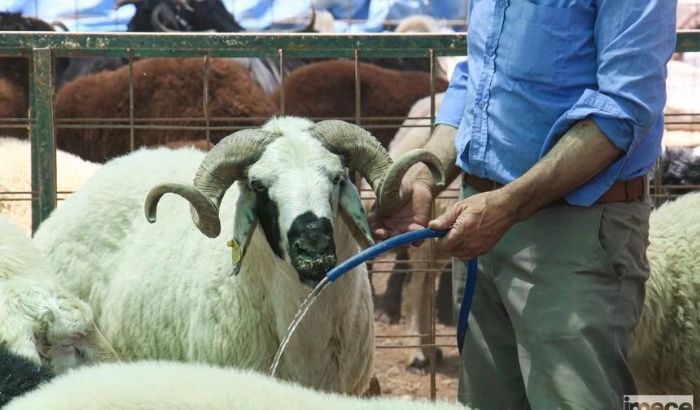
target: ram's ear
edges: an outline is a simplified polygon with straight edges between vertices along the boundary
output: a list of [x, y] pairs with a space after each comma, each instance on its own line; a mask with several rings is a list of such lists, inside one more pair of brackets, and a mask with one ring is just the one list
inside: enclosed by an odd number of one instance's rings
[[365, 214], [358, 190], [350, 181], [347, 177], [340, 183], [339, 205], [340, 213], [343, 220], [362, 249], [374, 245], [374, 242], [370, 227]]
[[253, 233], [257, 224], [257, 216], [255, 211], [256, 205], [256, 199], [255, 195], [245, 188], [241, 187], [239, 197], [237, 201], [236, 210], [234, 221], [234, 231], [233, 238], [229, 243], [232, 252], [233, 272], [234, 275], [238, 274], [242, 265], [243, 258], [244, 258]]

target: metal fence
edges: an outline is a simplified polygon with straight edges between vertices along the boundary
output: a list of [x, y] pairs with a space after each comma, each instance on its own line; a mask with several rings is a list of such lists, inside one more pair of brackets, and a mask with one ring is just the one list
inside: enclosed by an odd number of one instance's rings
[[[355, 65], [355, 96], [355, 117], [341, 119], [352, 121], [369, 129], [401, 126], [406, 117], [385, 118], [362, 116], [361, 81], [360, 63], [365, 59], [379, 57], [421, 57], [427, 59], [430, 67], [431, 111], [430, 118], [415, 118], [427, 121], [430, 127], [434, 126], [435, 104], [436, 58], [447, 56], [462, 56], [466, 54], [466, 39], [463, 34], [377, 35], [367, 34], [349, 35], [299, 34], [102, 34], [5, 32], [0, 35], [0, 57], [22, 57], [29, 61], [29, 110], [27, 118], [0, 118], [0, 126], [27, 129], [31, 140], [31, 164], [32, 186], [30, 191], [0, 193], [0, 200], [32, 200], [32, 225], [34, 230], [56, 206], [58, 195], [56, 177], [56, 130], [60, 128], [127, 128], [130, 147], [134, 148], [134, 133], [141, 129], [164, 129], [205, 130], [208, 141], [212, 130], [232, 130], [245, 127], [244, 118], [218, 118], [209, 116], [207, 105], [210, 93], [208, 82], [211, 59], [223, 57], [273, 57], [283, 67], [286, 58], [336, 58], [351, 59]], [[128, 58], [130, 109], [128, 118], [106, 118], [56, 119], [54, 109], [54, 65], [57, 57], [117, 56]], [[133, 59], [149, 57], [202, 57], [203, 83], [203, 99], [202, 116], [194, 118], [138, 118], [134, 114]], [[435, 398], [439, 391], [436, 382], [436, 347], [455, 348], [453, 328], [438, 329], [434, 313], [435, 279], [440, 272], [447, 272], [448, 260], [436, 260], [431, 254], [427, 260], [413, 261], [422, 268], [398, 269], [393, 265], [375, 265], [374, 276], [395, 272], [430, 275], [429, 295], [430, 333], [377, 334], [377, 347], [383, 349], [412, 349], [428, 346], [431, 350], [429, 397]], [[678, 33], [677, 52], [700, 52], [700, 31], [684, 31]], [[700, 112], [666, 117], [669, 124], [700, 123]], [[651, 189], [657, 199], [663, 199], [665, 192], [658, 175]], [[280, 114], [285, 112], [285, 94], [280, 92]], [[439, 395], [447, 398], [455, 393], [452, 385]], [[447, 199], [455, 199], [458, 193], [453, 190], [442, 194]], [[416, 343], [420, 336], [429, 338], [429, 343]], [[364, 191], [363, 198], [372, 197], [372, 192]]]

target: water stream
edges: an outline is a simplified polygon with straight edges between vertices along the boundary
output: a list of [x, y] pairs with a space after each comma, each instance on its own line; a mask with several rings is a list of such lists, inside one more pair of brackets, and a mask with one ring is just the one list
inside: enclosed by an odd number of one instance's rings
[[269, 371], [270, 376], [275, 377], [279, 366], [280, 360], [292, 336], [299, 324], [318, 297], [327, 286], [332, 282], [355, 267], [380, 254], [399, 246], [406, 245], [416, 241], [437, 237], [443, 237], [447, 232], [447, 230], [440, 231], [426, 228], [401, 234], [370, 247], [344, 261], [329, 271], [326, 276], [312, 291], [306, 298], [300, 306], [289, 326], [285, 337], [281, 342]]
[[269, 375], [275, 378], [281, 358], [291, 338], [299, 324], [307, 313], [309, 309], [314, 303], [322, 292], [330, 283], [329, 277], [324, 277], [314, 289], [313, 289], [302, 303], [288, 327], [286, 336], [282, 340], [273, 360], [272, 364], [269, 370]]

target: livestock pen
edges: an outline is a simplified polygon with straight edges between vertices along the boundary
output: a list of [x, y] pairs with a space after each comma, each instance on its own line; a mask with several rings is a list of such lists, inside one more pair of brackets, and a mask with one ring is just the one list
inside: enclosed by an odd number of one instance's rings
[[[31, 225], [34, 231], [56, 206], [57, 201], [72, 193], [58, 189], [57, 180], [57, 146], [62, 144], [63, 132], [107, 132], [108, 140], [120, 139], [130, 151], [139, 147], [139, 138], [147, 132], [182, 133], [185, 141], [205, 141], [205, 147], [225, 134], [263, 122], [267, 117], [253, 115], [229, 116], [213, 112], [212, 102], [216, 92], [213, 82], [219, 58], [267, 58], [277, 62], [284, 83], [286, 60], [291, 59], [343, 59], [352, 70], [353, 86], [343, 98], [352, 111], [310, 116], [314, 120], [334, 118], [356, 123], [374, 133], [394, 134], [399, 127], [433, 127], [437, 105], [435, 97], [439, 90], [438, 58], [465, 56], [467, 47], [464, 34], [345, 35], [315, 34], [105, 34], [7, 32], [0, 35], [0, 57], [17, 57], [28, 61], [29, 109], [26, 116], [0, 118], [0, 128], [27, 132], [31, 142], [31, 190], [0, 191], [0, 201], [31, 201]], [[373, 281], [382, 288], [389, 274], [430, 275], [428, 294], [429, 330], [426, 334], [378, 323], [377, 336], [377, 371], [382, 387], [391, 386], [391, 378], [403, 378], [404, 364], [390, 365], [402, 356], [393, 354], [397, 349], [410, 350], [425, 348], [429, 351], [427, 380], [421, 376], [413, 376], [428, 388], [393, 390], [390, 394], [409, 394], [452, 398], [456, 389], [456, 348], [454, 327], [439, 325], [435, 312], [436, 279], [441, 272], [450, 273], [445, 267], [450, 261], [435, 259], [431, 249], [427, 259], [411, 261], [420, 268], [397, 268], [390, 262], [373, 264]], [[55, 67], [60, 58], [97, 57], [120, 57], [126, 59], [124, 90], [126, 96], [125, 105], [120, 107], [104, 107], [107, 114], [119, 110], [127, 115], [105, 115], [86, 117], [58, 115]], [[368, 75], [362, 64], [371, 58], [425, 58], [429, 68], [428, 77], [429, 115], [409, 118], [416, 123], [404, 123], [407, 115], [375, 115], [364, 108], [368, 102], [362, 97], [373, 91], [362, 84]], [[199, 113], [194, 111], [185, 116], [141, 116], [139, 104], [139, 60], [157, 57], [180, 59], [198, 59], [201, 73], [193, 77], [190, 86], [202, 97], [195, 99]], [[663, 165], [658, 165], [650, 185], [651, 195], [657, 203], [686, 190], [700, 189], [699, 185], [663, 184]], [[667, 112], [668, 129], [692, 134], [700, 125], [700, 111]], [[682, 31], [678, 33], [677, 53], [700, 52], [700, 31]], [[272, 115], [294, 112], [288, 101], [290, 91], [282, 86], [274, 96]], [[459, 193], [452, 188], [441, 195], [444, 199], [455, 200]], [[438, 348], [444, 348], [444, 364], [437, 363]], [[363, 198], [373, 198], [371, 190], [363, 190]], [[315, 79], [321, 84], [330, 79], [320, 76]]]

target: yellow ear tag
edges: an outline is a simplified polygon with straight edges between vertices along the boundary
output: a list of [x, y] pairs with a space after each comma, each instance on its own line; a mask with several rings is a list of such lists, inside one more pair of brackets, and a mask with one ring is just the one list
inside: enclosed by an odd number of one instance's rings
[[227, 242], [227, 246], [231, 248], [232, 258], [233, 265], [236, 266], [240, 262], [241, 256], [241, 251], [240, 247], [238, 243], [235, 239], [232, 239]]

